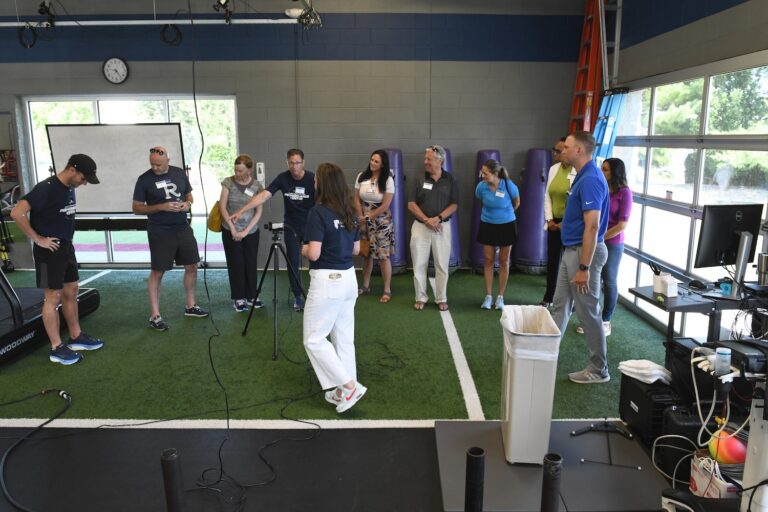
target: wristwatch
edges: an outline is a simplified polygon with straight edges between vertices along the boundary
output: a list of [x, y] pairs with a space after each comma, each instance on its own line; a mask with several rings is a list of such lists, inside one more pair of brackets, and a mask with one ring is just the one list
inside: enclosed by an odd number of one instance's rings
[[578, 268], [579, 268], [580, 271], [588, 271], [590, 267], [587, 265], [582, 264], [580, 263]]

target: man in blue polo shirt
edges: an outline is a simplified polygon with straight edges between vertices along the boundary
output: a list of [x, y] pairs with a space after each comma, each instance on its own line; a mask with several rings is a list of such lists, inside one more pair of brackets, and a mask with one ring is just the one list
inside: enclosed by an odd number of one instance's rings
[[607, 250], [603, 240], [607, 229], [609, 210], [609, 195], [607, 181], [592, 159], [595, 143], [594, 137], [586, 131], [576, 131], [567, 137], [561, 155], [562, 162], [575, 168], [577, 173], [566, 201], [566, 206], [561, 228], [563, 251], [553, 302], [552, 317], [562, 333], [566, 330], [574, 306], [582, 325], [590, 355], [589, 363], [585, 369], [568, 374], [572, 382], [582, 384], [592, 384], [608, 382], [610, 378], [608, 370], [606, 342], [602, 321], [599, 302], [601, 283], [601, 271], [607, 259]]

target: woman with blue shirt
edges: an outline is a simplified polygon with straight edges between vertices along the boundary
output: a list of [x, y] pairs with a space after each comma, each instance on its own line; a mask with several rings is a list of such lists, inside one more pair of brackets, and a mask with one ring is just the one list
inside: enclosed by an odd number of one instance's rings
[[309, 259], [310, 283], [303, 319], [303, 342], [311, 363], [322, 388], [326, 391], [325, 400], [335, 406], [338, 413], [343, 413], [363, 397], [368, 389], [356, 380], [356, 365], [354, 341], [354, 308], [357, 298], [357, 282], [352, 256], [359, 253], [359, 236], [355, 200], [340, 167], [331, 163], [323, 163], [318, 167], [315, 179], [316, 204], [308, 213], [304, 234], [305, 242], [301, 254]]
[[492, 290], [496, 247], [499, 247], [499, 291], [495, 303], [495, 309], [504, 308], [504, 293], [509, 275], [510, 255], [511, 247], [517, 242], [517, 231], [515, 211], [520, 205], [519, 190], [509, 177], [506, 169], [495, 160], [491, 159], [485, 162], [481, 171], [481, 180], [476, 187], [475, 196], [482, 201], [481, 219], [477, 237], [477, 241], [483, 245], [484, 263], [484, 272], [486, 295], [480, 308], [491, 309], [493, 301]]

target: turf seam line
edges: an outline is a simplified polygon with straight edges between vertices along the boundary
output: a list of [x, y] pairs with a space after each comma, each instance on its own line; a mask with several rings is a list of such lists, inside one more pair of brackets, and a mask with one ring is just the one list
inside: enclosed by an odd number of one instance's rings
[[[175, 420], [142, 425], [151, 420], [145, 419], [70, 419], [60, 418], [45, 427], [46, 429], [55, 428], [80, 428], [91, 429], [99, 427], [103, 430], [136, 429], [166, 429], [173, 430], [196, 429], [224, 429], [225, 420]], [[467, 421], [462, 419], [389, 420], [348, 420], [306, 419], [318, 424], [324, 429], [363, 429], [406, 428], [434, 428], [435, 421]], [[230, 420], [230, 429], [306, 430], [308, 426], [295, 421], [279, 419], [272, 420]], [[38, 426], [45, 418], [20, 418], [16, 419], [0, 419], [0, 428], [32, 428]], [[577, 421], [584, 422], [621, 421], [617, 418], [569, 418], [567, 419], [553, 419], [552, 422]], [[103, 425], [122, 425], [118, 427], [107, 428]], [[485, 420], [497, 422], [501, 420]]]
[[81, 287], [99, 278], [112, 272], [112, 270], [108, 269], [106, 269], [80, 282], [79, 283], [80, 288]]
[[[458, 376], [469, 420], [483, 421], [485, 418], [479, 396], [467, 361], [464, 353], [462, 345], [449, 310], [440, 312], [441, 318], [446, 334], [454, 363]], [[435, 282], [434, 278], [430, 278], [430, 283], [435, 290]]]

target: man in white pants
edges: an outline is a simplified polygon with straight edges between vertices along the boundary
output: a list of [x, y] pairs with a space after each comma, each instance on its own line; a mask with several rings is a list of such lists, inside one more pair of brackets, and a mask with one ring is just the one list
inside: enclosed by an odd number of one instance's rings
[[408, 209], [415, 217], [411, 232], [410, 249], [414, 275], [415, 299], [414, 310], [422, 310], [427, 302], [427, 274], [430, 252], [433, 257], [435, 272], [435, 301], [440, 311], [448, 311], [447, 292], [448, 271], [452, 241], [451, 225], [448, 221], [458, 208], [458, 185], [452, 175], [443, 169], [446, 153], [444, 148], [437, 145], [426, 147], [424, 162], [425, 172], [414, 177], [408, 188]]

